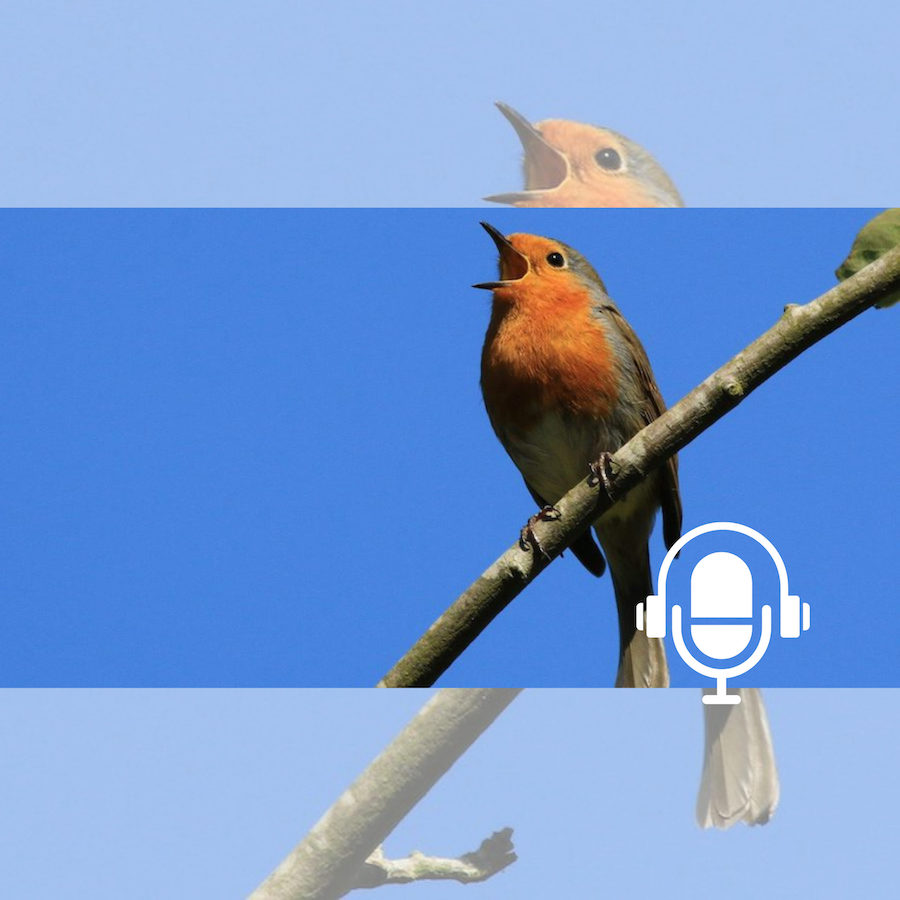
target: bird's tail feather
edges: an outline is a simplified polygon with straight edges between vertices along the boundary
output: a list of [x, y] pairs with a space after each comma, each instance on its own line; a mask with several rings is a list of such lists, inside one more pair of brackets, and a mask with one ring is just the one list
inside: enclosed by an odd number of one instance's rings
[[648, 548], [644, 545], [641, 557], [624, 565], [620, 558], [608, 555], [609, 565], [615, 591], [620, 633], [620, 653], [616, 687], [669, 687], [669, 675], [663, 639], [647, 637], [646, 630], [636, 630], [635, 613], [638, 603], [646, 603], [647, 598], [653, 591]]
[[725, 829], [742, 820], [750, 825], [767, 823], [776, 810], [780, 790], [770, 729], [764, 703], [760, 691], [756, 689], [740, 689], [741, 703], [734, 705], [705, 705], [705, 743], [703, 768], [696, 810], [698, 824], [704, 828], [715, 827]]
[[656, 638], [649, 638], [641, 631], [633, 634], [630, 640], [621, 650], [615, 687], [669, 687], [669, 676], [663, 640]]

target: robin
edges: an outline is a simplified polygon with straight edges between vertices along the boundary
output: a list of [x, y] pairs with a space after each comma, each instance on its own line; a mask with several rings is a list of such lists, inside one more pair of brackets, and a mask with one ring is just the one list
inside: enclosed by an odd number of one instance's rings
[[[562, 242], [530, 234], [504, 235], [484, 222], [500, 254], [500, 280], [475, 286], [493, 291], [492, 313], [482, 354], [481, 385], [486, 409], [495, 433], [522, 474], [538, 505], [548, 508], [588, 474], [590, 466], [615, 451], [666, 409], [642, 344], [607, 293], [602, 280], [583, 256]], [[680, 537], [682, 513], [675, 456], [593, 523], [602, 553], [587, 531], [572, 544], [572, 552], [594, 575], [602, 575], [607, 560], [616, 595], [620, 640], [617, 686], [664, 687], [669, 680], [663, 642], [635, 629], [635, 608], [653, 592], [648, 543], [658, 508], [662, 509], [664, 539], [669, 547]]]
[[[475, 285], [493, 292], [492, 312], [482, 353], [481, 386], [486, 409], [495, 433], [518, 468], [537, 504], [546, 510], [603, 461], [666, 409], [642, 344], [608, 294], [600, 277], [583, 256], [562, 242], [522, 232], [505, 236], [487, 223], [481, 223], [499, 250], [499, 280]], [[661, 508], [665, 544], [670, 548], [680, 537], [682, 518], [677, 461], [674, 456], [592, 523], [600, 548], [586, 531], [571, 544], [572, 552], [593, 575], [602, 576], [608, 562], [616, 599], [620, 644], [616, 685], [622, 687], [666, 687], [669, 680], [663, 641], [636, 629], [635, 607], [654, 592], [647, 545], [657, 512]], [[739, 821], [755, 824], [767, 823], [778, 804], [779, 783], [765, 707], [758, 690], [744, 689], [738, 706], [704, 706], [706, 739], [702, 775], [696, 813], [700, 826], [726, 828]], [[527, 525], [522, 537], [540, 550]]]
[[497, 102], [497, 106], [517, 132], [524, 150], [525, 190], [488, 196], [484, 200], [521, 207], [683, 207], [684, 203], [675, 185], [649, 152], [634, 142], [612, 130], [560, 119], [548, 119], [533, 125], [509, 105]]

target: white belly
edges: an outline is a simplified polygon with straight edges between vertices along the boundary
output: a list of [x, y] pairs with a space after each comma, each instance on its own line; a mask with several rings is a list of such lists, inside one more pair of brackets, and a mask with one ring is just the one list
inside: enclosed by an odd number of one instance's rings
[[[537, 425], [530, 429], [527, 435], [506, 436], [504, 443], [511, 457], [529, 485], [546, 503], [554, 504], [569, 490], [588, 475], [590, 463], [596, 461], [602, 452], [615, 452], [627, 439], [626, 435], [610, 433], [605, 427], [593, 421], [585, 420], [581, 422], [565, 419], [555, 412], [544, 416]], [[631, 491], [594, 523], [602, 542], [604, 531], [615, 528], [624, 520], [645, 519], [648, 535], [658, 504], [656, 478], [651, 476]]]
[[525, 436], [518, 434], [508, 436], [504, 443], [508, 452], [529, 485], [536, 492], [548, 503], [553, 504], [570, 489], [589, 474], [589, 465], [599, 454], [603, 448], [599, 446], [597, 426], [591, 422], [581, 425], [565, 419], [555, 413], [545, 415]]

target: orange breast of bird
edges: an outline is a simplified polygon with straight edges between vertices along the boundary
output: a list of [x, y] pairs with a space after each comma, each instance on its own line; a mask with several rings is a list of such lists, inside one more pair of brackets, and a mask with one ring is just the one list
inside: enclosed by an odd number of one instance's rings
[[549, 412], [575, 417], [602, 418], [607, 417], [617, 398], [617, 368], [615, 358], [601, 321], [592, 313], [592, 293], [568, 273], [558, 272], [529, 284], [517, 284], [495, 290], [492, 315], [482, 353], [482, 390], [491, 420], [497, 430], [527, 433]]

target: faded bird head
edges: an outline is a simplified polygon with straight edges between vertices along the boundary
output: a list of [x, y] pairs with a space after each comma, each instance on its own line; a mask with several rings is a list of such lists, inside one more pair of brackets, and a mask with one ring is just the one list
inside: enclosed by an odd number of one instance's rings
[[514, 127], [523, 145], [525, 190], [492, 195], [485, 200], [521, 207], [682, 207], [684, 203], [673, 182], [648, 151], [622, 135], [608, 129], [561, 119], [550, 119], [533, 124], [511, 107], [498, 101], [497, 106]]

